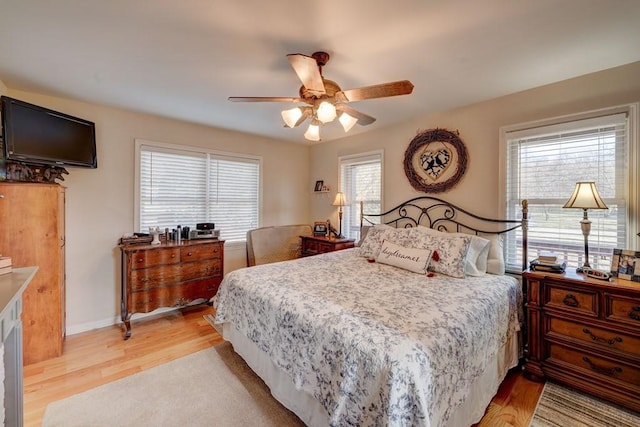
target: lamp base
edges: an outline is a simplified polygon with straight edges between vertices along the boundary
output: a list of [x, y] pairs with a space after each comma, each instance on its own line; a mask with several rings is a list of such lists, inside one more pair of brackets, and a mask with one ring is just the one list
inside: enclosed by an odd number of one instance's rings
[[589, 266], [591, 265], [583, 265], [583, 266], [576, 268], [576, 272], [579, 273], [585, 273], [593, 269]]

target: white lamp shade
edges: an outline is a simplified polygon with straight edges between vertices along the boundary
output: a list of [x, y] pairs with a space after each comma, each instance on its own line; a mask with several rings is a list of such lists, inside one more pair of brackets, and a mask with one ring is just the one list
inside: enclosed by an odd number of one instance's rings
[[314, 141], [320, 141], [319, 125], [312, 123], [311, 123], [308, 128], [306, 132], [305, 131], [304, 136], [307, 140]]
[[602, 200], [596, 188], [595, 182], [577, 182], [573, 193], [569, 199], [562, 208], [600, 209], [609, 209]]
[[317, 109], [317, 119], [323, 123], [327, 123], [333, 121], [336, 117], [336, 110], [335, 105], [327, 101], [322, 101], [319, 105]]
[[344, 194], [345, 193], [339, 192], [336, 195], [334, 200], [332, 204], [334, 206], [345, 206], [346, 202], [346, 200]]
[[283, 120], [286, 125], [291, 128], [295, 127], [297, 122], [302, 116], [302, 111], [300, 107], [296, 107], [288, 110], [283, 110], [281, 113]]
[[350, 129], [356, 124], [358, 120], [355, 118], [344, 112], [340, 115], [339, 120], [343, 127], [345, 132], [349, 132]]

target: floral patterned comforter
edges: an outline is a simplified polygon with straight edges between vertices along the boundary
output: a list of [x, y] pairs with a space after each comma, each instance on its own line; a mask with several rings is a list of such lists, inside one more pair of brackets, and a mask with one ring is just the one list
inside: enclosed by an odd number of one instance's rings
[[216, 324], [230, 322], [288, 374], [296, 386], [314, 396], [326, 410], [332, 426], [441, 426], [467, 396], [468, 386], [479, 375], [510, 334], [519, 329], [518, 306], [521, 300], [520, 286], [513, 277], [489, 275], [459, 279], [441, 275], [430, 277], [366, 260], [358, 256], [356, 248], [296, 260], [264, 265], [233, 271], [225, 277], [214, 301]]

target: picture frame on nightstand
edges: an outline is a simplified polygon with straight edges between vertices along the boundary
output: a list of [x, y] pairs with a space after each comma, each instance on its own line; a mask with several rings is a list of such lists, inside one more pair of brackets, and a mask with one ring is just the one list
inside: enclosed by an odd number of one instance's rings
[[611, 271], [612, 275], [624, 280], [628, 280], [636, 282], [640, 282], [640, 251], [621, 249], [614, 249], [613, 253]]
[[315, 222], [314, 225], [313, 232], [314, 236], [324, 236], [327, 234], [328, 228], [327, 223], [325, 222]]

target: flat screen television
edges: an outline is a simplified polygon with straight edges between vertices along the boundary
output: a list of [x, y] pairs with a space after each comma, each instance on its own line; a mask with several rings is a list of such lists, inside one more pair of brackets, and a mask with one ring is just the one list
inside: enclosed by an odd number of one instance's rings
[[95, 123], [2, 95], [0, 99], [1, 106], [4, 154], [5, 160], [44, 165], [53, 165], [63, 167], [72, 166], [92, 168], [97, 168], [95, 129]]

